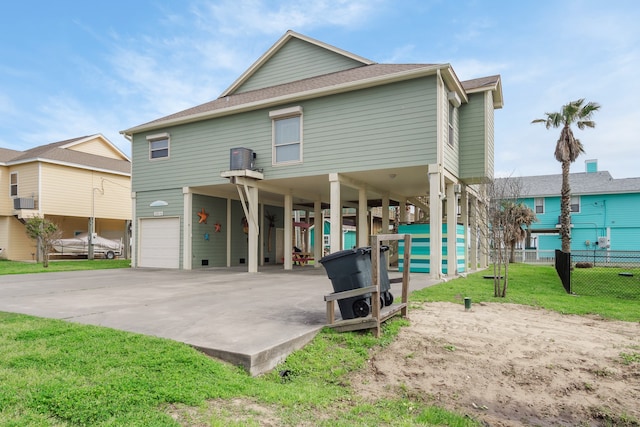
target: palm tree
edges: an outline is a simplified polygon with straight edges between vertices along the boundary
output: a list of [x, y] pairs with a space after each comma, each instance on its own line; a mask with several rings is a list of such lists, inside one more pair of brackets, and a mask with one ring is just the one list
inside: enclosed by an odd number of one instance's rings
[[591, 128], [595, 127], [595, 122], [591, 120], [592, 114], [601, 108], [599, 104], [592, 102], [585, 103], [583, 98], [563, 105], [560, 112], [545, 113], [546, 118], [533, 120], [532, 123], [544, 123], [547, 129], [563, 127], [555, 149], [555, 157], [557, 161], [561, 162], [562, 170], [561, 211], [561, 226], [560, 231], [562, 242], [562, 252], [570, 253], [570, 200], [571, 196], [569, 179], [570, 163], [574, 162], [580, 154], [584, 153], [584, 148], [580, 141], [574, 136], [570, 126], [574, 124], [581, 130], [587, 127]]

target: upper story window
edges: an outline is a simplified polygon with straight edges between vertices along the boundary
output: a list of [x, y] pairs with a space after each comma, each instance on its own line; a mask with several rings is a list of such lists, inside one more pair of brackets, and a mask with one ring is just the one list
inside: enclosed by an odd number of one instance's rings
[[302, 106], [297, 106], [269, 112], [269, 116], [272, 120], [272, 164], [275, 165], [298, 163], [302, 163], [302, 131], [303, 127]]
[[168, 158], [169, 156], [170, 139], [168, 133], [163, 133], [161, 134], [151, 135], [146, 138], [149, 143], [149, 159], [153, 160], [154, 159]]
[[571, 212], [574, 213], [580, 213], [580, 196], [571, 196], [570, 207], [571, 205]]
[[455, 144], [455, 139], [454, 141], [455, 136], [454, 129], [454, 114], [455, 110], [454, 106], [450, 103], [449, 104], [448, 129], [448, 141], [449, 145], [453, 147]]
[[10, 174], [10, 196], [15, 197], [19, 196], [18, 195], [18, 172], [14, 172]]
[[540, 197], [541, 198], [536, 198], [534, 199], [535, 211], [536, 214], [544, 214], [544, 198]]

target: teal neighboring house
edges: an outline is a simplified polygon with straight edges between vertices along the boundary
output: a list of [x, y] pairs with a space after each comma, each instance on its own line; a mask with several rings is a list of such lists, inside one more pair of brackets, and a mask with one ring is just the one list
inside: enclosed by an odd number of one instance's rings
[[[315, 259], [323, 257], [325, 245], [332, 253], [350, 246], [370, 246], [371, 208], [382, 207], [381, 229], [389, 230], [389, 207], [398, 206], [400, 224], [405, 222], [413, 206], [428, 213], [431, 224], [429, 247], [429, 273], [435, 278], [456, 273], [446, 270], [446, 253], [457, 253], [457, 240], [442, 238], [458, 229], [477, 229], [483, 225], [475, 214], [486, 201], [478, 185], [493, 178], [494, 151], [494, 111], [503, 107], [501, 76], [495, 75], [460, 81], [450, 64], [382, 64], [289, 30], [215, 100], [121, 131], [132, 142], [132, 195], [134, 208], [132, 266], [189, 269], [217, 266], [246, 265], [248, 272], [256, 272], [261, 264], [283, 263], [284, 270], [293, 269], [292, 252], [300, 226], [296, 225], [297, 211], [305, 211], [301, 218], [322, 218], [322, 211], [341, 213], [344, 208], [355, 209], [355, 242], [345, 241], [342, 214], [330, 215], [326, 239], [314, 239], [311, 251]], [[464, 245], [464, 265], [487, 265], [486, 255], [475, 250], [483, 233], [471, 233]]]
[[[571, 198], [571, 251], [640, 251], [640, 178], [614, 179], [608, 171], [598, 171], [596, 160], [587, 160], [585, 172], [570, 174]], [[561, 248], [559, 230], [561, 174], [553, 175], [520, 177], [523, 201], [534, 210], [539, 221], [531, 226], [526, 246], [550, 253]]]

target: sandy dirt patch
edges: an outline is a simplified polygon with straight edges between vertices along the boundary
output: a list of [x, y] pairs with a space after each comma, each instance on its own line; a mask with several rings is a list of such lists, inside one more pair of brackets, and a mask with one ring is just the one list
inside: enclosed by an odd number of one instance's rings
[[640, 417], [640, 364], [636, 361], [625, 365], [621, 352], [637, 357], [640, 352], [640, 323], [605, 320], [598, 317], [567, 315], [520, 305], [491, 303], [473, 304], [468, 312], [462, 304], [442, 303], [425, 303], [420, 308], [409, 311], [410, 326], [403, 328], [395, 341], [372, 356], [367, 368], [353, 375], [350, 380], [360, 396], [374, 400], [402, 394], [466, 414], [491, 426], [554, 425], [636, 425]]

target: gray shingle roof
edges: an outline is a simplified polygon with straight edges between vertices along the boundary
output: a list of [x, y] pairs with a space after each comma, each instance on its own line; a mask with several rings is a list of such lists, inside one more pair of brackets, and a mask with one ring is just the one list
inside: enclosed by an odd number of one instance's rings
[[[640, 192], [640, 178], [632, 178], [614, 179], [609, 172], [605, 171], [588, 173], [584, 172], [570, 174], [570, 178], [571, 194], [576, 195], [600, 194], [613, 193], [635, 193]], [[522, 197], [535, 197], [558, 196], [561, 190], [562, 178], [562, 174], [556, 174], [552, 175], [517, 177], [507, 178], [512, 179], [519, 180], [522, 185], [522, 189], [521, 193]]]
[[59, 147], [89, 137], [84, 135], [83, 137], [75, 138], [35, 147], [22, 152], [0, 148], [0, 161], [3, 161], [3, 157], [6, 153], [7, 158], [3, 162], [10, 163], [19, 163], [40, 160], [73, 164], [93, 169], [97, 169], [110, 171], [127, 174], [131, 174], [131, 162], [126, 160], [120, 160]]
[[355, 82], [397, 73], [425, 68], [432, 68], [435, 64], [372, 64], [341, 71], [304, 79], [288, 83], [226, 96], [146, 123], [141, 126], [192, 116], [226, 108], [235, 107], [285, 96]]

